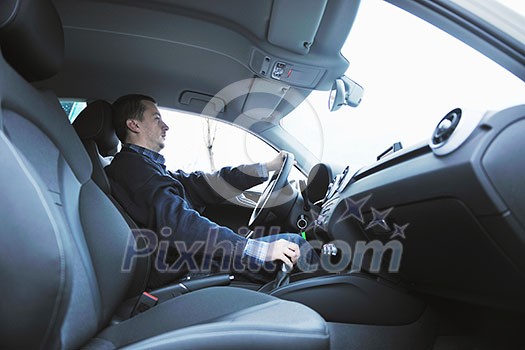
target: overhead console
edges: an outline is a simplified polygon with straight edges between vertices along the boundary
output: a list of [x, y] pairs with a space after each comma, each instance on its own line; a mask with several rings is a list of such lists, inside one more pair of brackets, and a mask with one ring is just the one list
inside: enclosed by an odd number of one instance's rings
[[[326, 8], [327, 0], [277, 0], [273, 2], [272, 11], [269, 23], [267, 38], [268, 42], [278, 47], [292, 52], [296, 54], [305, 55], [309, 53], [314, 41]], [[314, 89], [327, 69], [295, 63], [288, 58], [276, 57], [254, 48], [252, 51], [249, 66], [259, 76], [274, 79], [290, 85]]]
[[293, 62], [266, 54], [257, 48], [252, 49], [250, 64], [250, 68], [258, 75], [262, 77], [269, 78], [294, 86], [313, 89], [315, 88], [327, 70], [325, 68], [293, 63]]
[[272, 7], [266, 34], [266, 42], [259, 42], [251, 49], [249, 67], [257, 76], [282, 82], [291, 86], [309, 89], [330, 89], [334, 80], [344, 74], [348, 66], [348, 61], [339, 53], [354, 22], [360, 2], [353, 0], [345, 0], [336, 2], [324, 0], [273, 0]]
[[[379, 241], [383, 247], [396, 240], [402, 249], [401, 260], [398, 271], [384, 275], [395, 281], [401, 281], [422, 292], [498, 307], [525, 310], [525, 183], [523, 179], [525, 172], [525, 137], [525, 104], [482, 116], [460, 109], [453, 110], [442, 119], [428, 143], [396, 152], [382, 159], [372, 166], [353, 174], [344, 173], [336, 178], [324, 201], [316, 231], [320, 238], [346, 241], [354, 249], [357, 242]], [[383, 257], [383, 271], [387, 270], [390, 259], [387, 253]]]

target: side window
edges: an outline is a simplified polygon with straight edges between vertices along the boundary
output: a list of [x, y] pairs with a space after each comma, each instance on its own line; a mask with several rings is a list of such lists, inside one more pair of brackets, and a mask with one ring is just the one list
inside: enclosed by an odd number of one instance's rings
[[[207, 172], [218, 170], [223, 167], [269, 161], [277, 155], [277, 151], [265, 142], [250, 133], [235, 126], [211, 119], [159, 107], [164, 120], [170, 129], [165, 143], [166, 147], [162, 152], [166, 159], [166, 165], [169, 169], [190, 172], [199, 170]], [[76, 118], [87, 105], [84, 101], [61, 99], [60, 104], [68, 116], [69, 121], [73, 123]], [[289, 176], [290, 180], [304, 180], [307, 178], [295, 167]], [[253, 187], [253, 191], [263, 191], [265, 184]]]
[[70, 123], [73, 123], [76, 118], [80, 113], [87, 105], [87, 103], [83, 101], [76, 101], [64, 100], [60, 100], [61, 105], [65, 112], [68, 116]]
[[[207, 172], [218, 170], [223, 167], [269, 161], [277, 155], [277, 150], [250, 133], [238, 127], [216, 120], [166, 109], [160, 108], [163, 120], [170, 128], [167, 134], [164, 150], [162, 152], [166, 159], [166, 166], [170, 169], [180, 169], [187, 172], [199, 170]], [[288, 179], [292, 180], [306, 179], [303, 174], [294, 168]], [[252, 189], [256, 191], [263, 191], [264, 185], [260, 185]]]

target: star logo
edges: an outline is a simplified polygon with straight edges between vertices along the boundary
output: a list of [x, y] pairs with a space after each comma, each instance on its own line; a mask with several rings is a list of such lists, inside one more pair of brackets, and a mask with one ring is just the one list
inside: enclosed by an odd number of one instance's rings
[[388, 230], [390, 229], [385, 219], [393, 209], [393, 207], [385, 210], [383, 211], [379, 211], [372, 207], [371, 207], [373, 218], [367, 226], [366, 229], [367, 230], [375, 226], [379, 226], [383, 228], [384, 230]]
[[394, 223], [394, 231], [392, 235], [391, 234], [390, 239], [392, 239], [395, 237], [400, 236], [401, 238], [406, 239], [405, 232], [404, 233], [405, 229], [409, 226], [409, 223], [406, 224], [402, 226], [400, 226]]
[[368, 195], [368, 196], [363, 198], [358, 201], [354, 201], [349, 197], [344, 199], [345, 204], [346, 208], [345, 212], [341, 216], [341, 217], [338, 221], [338, 223], [351, 217], [355, 218], [362, 223], [364, 223], [362, 212], [362, 208], [372, 195]]

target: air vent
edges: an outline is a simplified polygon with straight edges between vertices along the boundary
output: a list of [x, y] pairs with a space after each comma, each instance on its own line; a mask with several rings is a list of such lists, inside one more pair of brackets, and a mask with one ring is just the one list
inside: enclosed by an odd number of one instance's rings
[[460, 148], [460, 147], [470, 136], [478, 126], [485, 113], [480, 111], [468, 110], [457, 108], [450, 112], [439, 122], [432, 135], [429, 141], [429, 145], [436, 156], [444, 156], [451, 153]]
[[461, 118], [462, 112], [460, 108], [457, 108], [447, 114], [439, 123], [434, 132], [432, 136], [432, 145], [439, 146], [445, 143], [450, 137], [459, 124]]

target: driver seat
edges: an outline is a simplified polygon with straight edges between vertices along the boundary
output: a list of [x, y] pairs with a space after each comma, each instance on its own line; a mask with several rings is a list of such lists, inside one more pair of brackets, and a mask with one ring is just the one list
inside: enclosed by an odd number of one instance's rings
[[[102, 100], [96, 100], [88, 104], [77, 117], [72, 124], [83, 144], [90, 158], [93, 165], [93, 170], [92, 179], [101, 189], [105, 193], [110, 196], [111, 194], [110, 183], [105, 173], [104, 168], [110, 164], [113, 156], [117, 153], [120, 142], [117, 137], [112, 124], [112, 108], [110, 103]], [[136, 226], [133, 222], [131, 226]]]
[[[113, 157], [118, 152], [118, 147], [120, 142], [117, 137], [112, 122], [112, 107], [108, 102], [101, 100], [97, 100], [89, 103], [73, 122], [73, 126], [83, 145], [91, 161], [93, 169], [91, 177], [94, 182], [106, 195], [116, 207], [134, 234], [137, 240], [137, 244], [139, 251], [148, 245], [144, 238], [141, 234], [138, 226], [111, 194], [110, 182], [105, 172], [104, 168], [110, 164]], [[128, 297], [134, 297], [145, 291], [148, 285], [152, 263], [151, 258], [148, 254], [147, 256], [136, 257], [136, 271], [133, 283], [128, 292]]]
[[113, 349], [127, 346], [136, 349], [166, 348], [189, 349], [244, 349], [249, 345], [253, 349], [285, 348], [326, 349], [330, 345], [326, 323], [317, 313], [303, 305], [278, 299], [267, 295], [242, 289], [226, 287], [203, 289], [164, 302], [134, 317], [118, 323], [111, 323], [111, 318], [124, 299], [134, 274], [134, 263], [127, 271], [122, 265], [126, 253], [134, 247], [135, 242], [128, 226], [114, 205], [92, 180], [92, 164], [82, 144], [54, 95], [37, 89], [28, 82], [49, 78], [57, 72], [62, 59], [64, 43], [60, 19], [50, 0], [20, 0], [3, 5], [4, 22], [0, 22], [0, 44], [2, 51], [0, 59], [0, 192], [6, 205], [1, 211], [0, 279], [17, 297], [6, 296], [0, 300], [0, 337], [3, 348]]
[[[113, 157], [117, 152], [120, 143], [112, 123], [112, 105], [102, 99], [88, 103], [72, 124], [81, 140], [91, 160], [93, 167], [92, 179], [114, 204], [129, 225], [136, 237], [139, 251], [147, 245], [138, 225], [135, 222], [113, 196], [111, 192], [111, 185], [104, 168], [109, 165]], [[137, 271], [134, 286], [130, 288], [129, 297], [133, 297], [148, 289], [157, 289], [182, 278], [182, 276], [156, 272], [151, 256], [137, 257]], [[235, 279], [229, 283], [237, 287], [257, 290], [261, 288], [261, 284], [240, 279]], [[190, 274], [186, 277], [195, 277]]]

